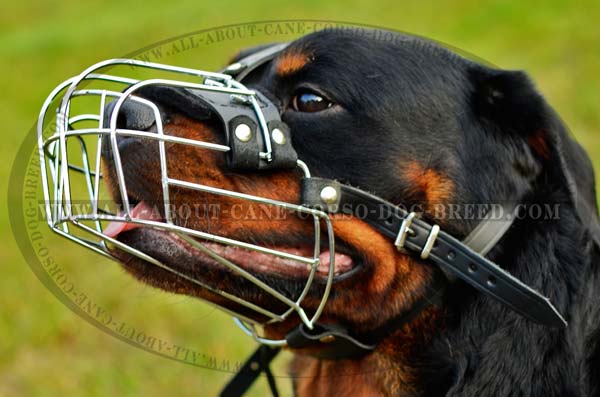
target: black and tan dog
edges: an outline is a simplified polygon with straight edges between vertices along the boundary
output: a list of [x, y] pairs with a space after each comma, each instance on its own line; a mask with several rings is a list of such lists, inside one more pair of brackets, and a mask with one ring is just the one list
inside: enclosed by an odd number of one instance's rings
[[[290, 127], [294, 147], [314, 175], [333, 179], [366, 190], [397, 204], [423, 206], [424, 216], [461, 239], [478, 223], [474, 218], [439, 216], [433, 206], [511, 201], [524, 204], [543, 203], [557, 209], [551, 218], [523, 213], [488, 257], [551, 299], [570, 325], [565, 329], [548, 328], [532, 323], [460, 282], [447, 285], [442, 301], [425, 309], [410, 322], [383, 338], [374, 352], [358, 359], [330, 360], [316, 358], [313, 352], [297, 352], [291, 368], [297, 396], [451, 396], [570, 396], [600, 395], [600, 251], [593, 169], [585, 152], [567, 135], [567, 130], [524, 73], [494, 69], [463, 58], [429, 41], [397, 34], [392, 40], [353, 36], [335, 31], [322, 31], [301, 38], [251, 76], [245, 85], [257, 88], [281, 107], [281, 117]], [[356, 332], [367, 332], [408, 311], [425, 292], [437, 271], [431, 264], [399, 252], [390, 241], [360, 219], [334, 218], [335, 237], [346, 260], [339, 270], [322, 320], [343, 324]], [[231, 173], [222, 154], [186, 147], [169, 147], [168, 168], [176, 178], [295, 203], [300, 202], [300, 173], [286, 171], [249, 174]], [[220, 268], [203, 254], [169, 233], [143, 227], [121, 233], [117, 238], [157, 258], [178, 271], [217, 287], [235, 288], [235, 293], [261, 306], [277, 310], [277, 303], [254, 285]], [[274, 247], [302, 250], [311, 248], [312, 228], [305, 218], [279, 220], [265, 216], [260, 222], [236, 218], [233, 211], [222, 211], [218, 219], [188, 218], [185, 226]], [[131, 201], [159, 202], [161, 198], [159, 161], [155, 146], [134, 139], [119, 145]], [[155, 92], [147, 94], [163, 108], [167, 134], [220, 143], [224, 138], [215, 119]], [[200, 297], [230, 308], [233, 304], [170, 273], [123, 253], [118, 253], [127, 270], [143, 281], [169, 291]], [[241, 262], [242, 266], [285, 291], [295, 291], [302, 287], [296, 270]], [[194, 190], [174, 189], [171, 198], [174, 205], [200, 203], [208, 199]], [[279, 338], [295, 325], [293, 321], [266, 328], [268, 335]], [[134, 116], [120, 119], [121, 126], [139, 129]], [[233, 198], [222, 198], [221, 209], [241, 204]], [[105, 173], [114, 189], [114, 171], [106, 164]], [[307, 296], [307, 307], [316, 307], [319, 295]]]

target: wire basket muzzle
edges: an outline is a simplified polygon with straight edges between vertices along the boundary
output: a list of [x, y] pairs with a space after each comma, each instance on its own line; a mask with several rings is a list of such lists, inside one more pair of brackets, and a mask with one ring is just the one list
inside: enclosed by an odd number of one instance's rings
[[[324, 212], [291, 202], [278, 200], [246, 192], [228, 190], [193, 180], [182, 179], [169, 172], [170, 157], [180, 147], [192, 147], [196, 150], [209, 151], [226, 157], [230, 172], [242, 172], [250, 179], [254, 173], [273, 170], [297, 168], [303, 178], [310, 178], [308, 167], [297, 158], [288, 127], [280, 119], [277, 107], [259, 92], [247, 88], [227, 75], [133, 60], [111, 60], [92, 66], [82, 73], [58, 86], [43, 104], [38, 123], [38, 145], [44, 196], [45, 217], [50, 228], [57, 233], [106, 257], [116, 260], [115, 249], [125, 252], [245, 308], [243, 314], [221, 307], [235, 316], [244, 330], [263, 343], [281, 346], [285, 341], [263, 339], [255, 326], [284, 320], [295, 314], [307, 327], [312, 328], [325, 308], [334, 276], [335, 254], [334, 233], [329, 216]], [[303, 255], [229, 237], [209, 229], [201, 230], [190, 228], [174, 219], [171, 199], [173, 188], [215, 199], [233, 199], [252, 205], [262, 205], [278, 209], [293, 217], [312, 219], [312, 255]], [[236, 275], [252, 283], [271, 299], [285, 306], [285, 310], [276, 312], [223, 288], [216, 288], [200, 278], [191, 276], [106, 233], [108, 223], [121, 223], [160, 230], [175, 235]], [[209, 108], [221, 121], [225, 139], [220, 142], [198, 140], [169, 134], [163, 123], [160, 100], [152, 100], [139, 95], [152, 86], [181, 90], [196, 102], [189, 105]], [[138, 217], [128, 195], [128, 176], [123, 167], [123, 159], [128, 153], [119, 149], [120, 138], [133, 138], [158, 147], [159, 187], [162, 197], [161, 219]], [[235, 247], [304, 264], [309, 270], [302, 281], [303, 287], [294, 296], [264, 281], [260, 276], [209, 248], [212, 244]], [[153, 125], [152, 130], [122, 128], [117, 121], [127, 101], [134, 102], [152, 116], [153, 121], [139, 125]], [[101, 69], [125, 65], [132, 74], [138, 69], [181, 75], [197, 82], [164, 77], [143, 79], [114, 74], [100, 73]], [[319, 288], [318, 303], [309, 309], [303, 305], [315, 281], [322, 254], [329, 252], [327, 272]], [[107, 157], [110, 152], [115, 188], [111, 194], [102, 180], [103, 157]], [[105, 205], [115, 194], [122, 205], [121, 210]], [[267, 319], [258, 323], [256, 318]]]

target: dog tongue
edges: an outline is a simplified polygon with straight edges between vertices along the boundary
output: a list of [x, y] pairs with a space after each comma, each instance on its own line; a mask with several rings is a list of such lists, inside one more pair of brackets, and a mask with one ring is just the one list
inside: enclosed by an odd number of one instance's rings
[[[344, 273], [352, 269], [353, 265], [353, 261], [351, 257], [344, 254], [338, 253], [336, 252], [334, 255], [334, 274], [336, 275]], [[318, 272], [326, 274], [328, 273], [331, 261], [330, 260], [330, 252], [331, 251], [327, 250], [321, 253], [319, 257], [320, 262], [317, 269]]]
[[[161, 217], [158, 211], [154, 208], [142, 201], [135, 206], [131, 211], [131, 217], [134, 219], [138, 219], [154, 221], [160, 221]], [[141, 225], [133, 223], [117, 221], [111, 221], [104, 230], [103, 233], [109, 237], [116, 238], [120, 233], [140, 227]], [[118, 216], [124, 216], [124, 212], [120, 212]]]

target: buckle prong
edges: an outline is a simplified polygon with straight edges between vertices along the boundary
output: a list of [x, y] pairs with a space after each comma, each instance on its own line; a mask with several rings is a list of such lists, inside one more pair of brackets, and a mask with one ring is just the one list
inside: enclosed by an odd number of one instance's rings
[[404, 250], [404, 246], [408, 232], [414, 235], [414, 231], [411, 230], [410, 227], [413, 221], [416, 216], [416, 212], [411, 212], [403, 220], [399, 230], [398, 234], [394, 243], [398, 250], [402, 252]]
[[437, 225], [433, 225], [430, 232], [425, 245], [421, 253], [421, 259], [427, 259], [429, 256], [433, 247], [438, 236], [440, 231], [440, 227]]

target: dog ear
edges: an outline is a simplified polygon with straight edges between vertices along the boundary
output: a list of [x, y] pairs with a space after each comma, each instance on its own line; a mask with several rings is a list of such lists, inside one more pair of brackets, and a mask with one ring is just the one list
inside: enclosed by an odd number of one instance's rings
[[522, 153], [523, 161], [537, 163], [526, 165], [537, 169], [537, 181], [565, 191], [567, 198], [575, 208], [581, 222], [591, 230], [597, 242], [600, 238], [600, 230], [595, 189], [595, 180], [593, 168], [590, 159], [582, 147], [572, 139], [565, 125], [556, 113], [536, 90], [528, 76], [523, 71], [507, 71], [489, 68], [481, 65], [476, 65], [469, 70], [469, 76], [472, 86], [471, 104], [477, 118], [485, 125], [486, 129], [493, 129], [502, 136], [507, 134], [523, 142], [528, 150], [528, 154]]

